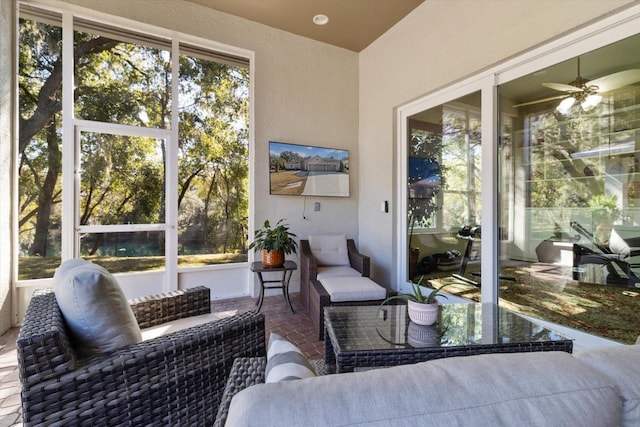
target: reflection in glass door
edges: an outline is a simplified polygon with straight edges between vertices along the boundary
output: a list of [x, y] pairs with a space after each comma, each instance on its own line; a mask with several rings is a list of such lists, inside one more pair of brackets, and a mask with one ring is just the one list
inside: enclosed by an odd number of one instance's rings
[[501, 283], [499, 291], [500, 304], [510, 309], [572, 328], [625, 343], [634, 343], [638, 335], [640, 283], [640, 183], [640, 64], [640, 34], [512, 80], [499, 86], [501, 123], [499, 185], [501, 226], [500, 269], [515, 277], [514, 284]]
[[407, 257], [407, 276], [414, 284], [421, 280], [436, 287], [447, 285], [447, 292], [464, 293], [464, 297], [480, 300], [479, 279], [480, 275], [481, 203], [481, 146], [480, 91], [410, 116], [407, 121], [406, 174], [407, 195], [406, 202], [408, 252]]

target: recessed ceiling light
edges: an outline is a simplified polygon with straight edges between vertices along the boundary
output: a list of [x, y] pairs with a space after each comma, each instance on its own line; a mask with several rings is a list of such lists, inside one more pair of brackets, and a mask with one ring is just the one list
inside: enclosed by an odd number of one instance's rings
[[329, 17], [323, 14], [318, 14], [313, 17], [313, 22], [317, 25], [324, 25], [328, 23], [329, 21]]

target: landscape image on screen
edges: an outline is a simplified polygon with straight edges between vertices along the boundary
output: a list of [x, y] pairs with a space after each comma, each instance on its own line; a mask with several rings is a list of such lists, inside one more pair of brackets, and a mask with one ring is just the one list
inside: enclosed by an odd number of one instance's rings
[[323, 196], [349, 197], [349, 154], [348, 150], [301, 145], [270, 141], [269, 144], [270, 158], [270, 195]]

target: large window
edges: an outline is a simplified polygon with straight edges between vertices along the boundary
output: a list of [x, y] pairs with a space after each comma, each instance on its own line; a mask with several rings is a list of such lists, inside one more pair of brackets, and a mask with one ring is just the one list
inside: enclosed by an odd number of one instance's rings
[[246, 261], [248, 225], [249, 79], [248, 60], [181, 40], [177, 44], [166, 38], [81, 19], [73, 19], [73, 40], [64, 40], [61, 14], [22, 6], [19, 33], [19, 216], [19, 280], [51, 277], [63, 257], [80, 256], [106, 266], [113, 272], [139, 271], [194, 266]]
[[500, 303], [509, 308], [562, 325], [626, 343], [635, 343], [640, 322], [638, 299], [640, 295], [640, 178], [640, 40], [640, 36], [635, 36], [575, 57], [499, 86], [500, 111], [512, 116], [512, 123], [501, 126], [500, 223], [509, 234], [501, 249], [500, 266], [516, 279], [510, 283], [502, 283], [499, 290]]

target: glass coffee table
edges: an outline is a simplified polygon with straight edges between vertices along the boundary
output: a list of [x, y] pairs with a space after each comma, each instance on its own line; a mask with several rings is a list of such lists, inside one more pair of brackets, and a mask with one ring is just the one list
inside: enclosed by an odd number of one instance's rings
[[441, 358], [491, 353], [507, 353], [545, 351], [563, 351], [571, 353], [573, 346], [572, 340], [507, 310], [490, 304], [471, 303], [467, 304], [442, 304], [438, 322], [432, 326], [421, 326], [409, 321], [406, 305], [386, 305], [379, 310], [377, 306], [346, 306], [325, 308], [325, 362], [329, 372], [351, 372], [359, 368], [385, 367], [413, 363]]

